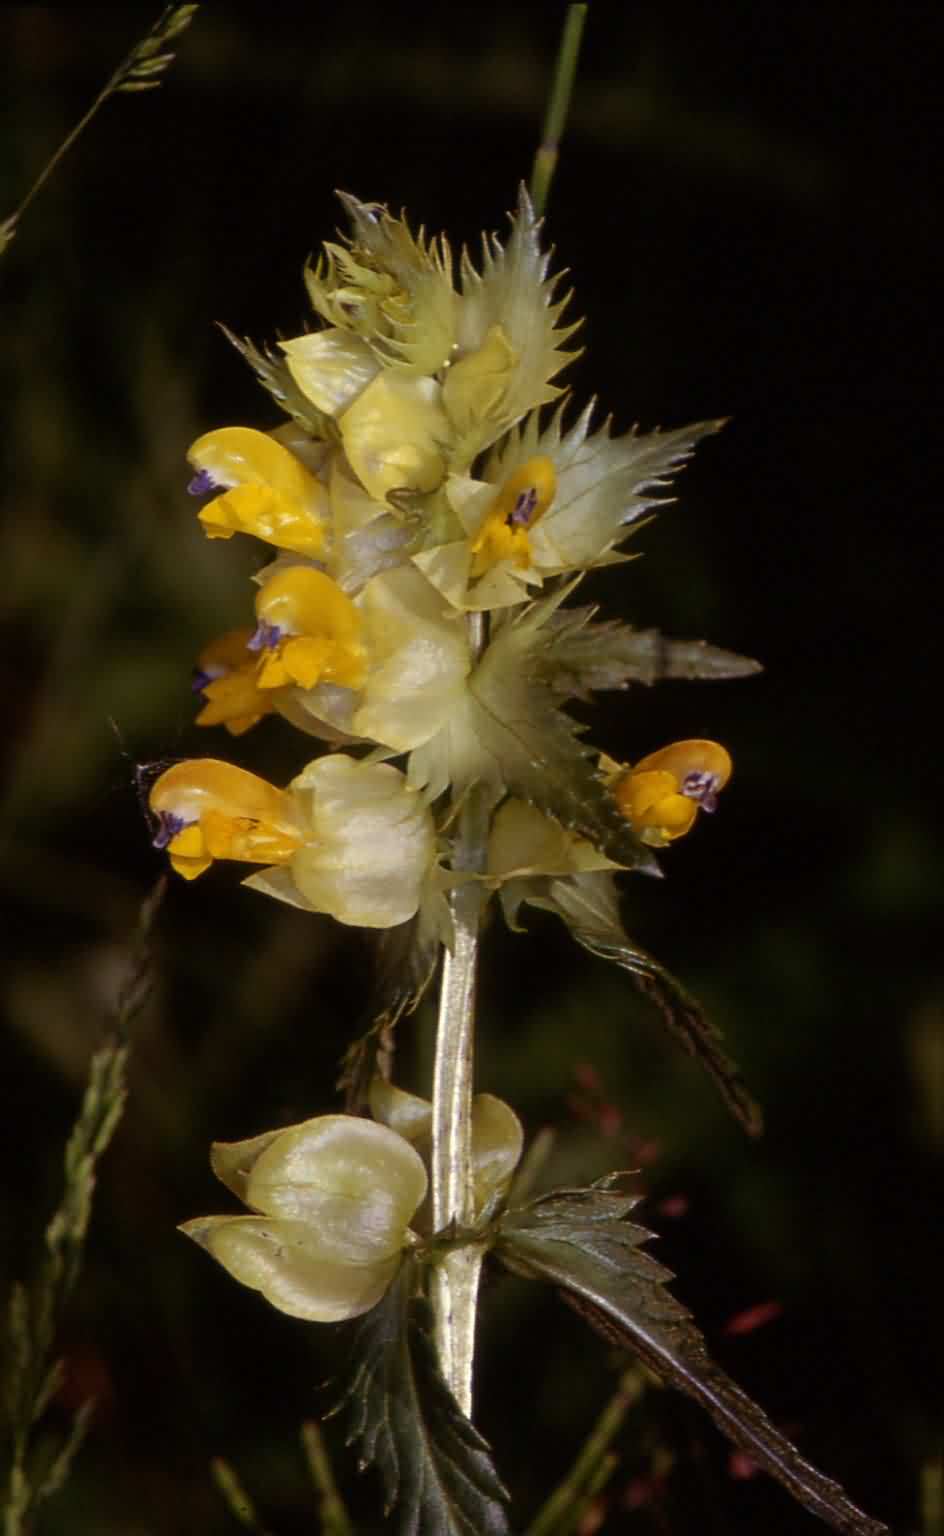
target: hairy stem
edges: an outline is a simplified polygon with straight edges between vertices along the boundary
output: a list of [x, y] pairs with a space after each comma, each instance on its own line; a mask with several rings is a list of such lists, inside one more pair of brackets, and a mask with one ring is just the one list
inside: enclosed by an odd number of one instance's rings
[[[432, 1145], [432, 1208], [434, 1232], [452, 1224], [470, 1226], [474, 1218], [471, 1152], [471, 1105], [473, 1074], [476, 976], [482, 897], [478, 881], [457, 886], [450, 903], [455, 941], [444, 957], [433, 1078]], [[464, 1414], [471, 1416], [475, 1323], [482, 1250], [472, 1244], [447, 1251], [433, 1271], [431, 1293], [436, 1347], [443, 1375]], [[455, 870], [481, 873], [485, 866], [489, 815], [479, 791], [473, 786], [460, 809], [453, 865]], [[484, 644], [484, 620], [480, 614], [469, 618], [471, 650], [478, 656]]]

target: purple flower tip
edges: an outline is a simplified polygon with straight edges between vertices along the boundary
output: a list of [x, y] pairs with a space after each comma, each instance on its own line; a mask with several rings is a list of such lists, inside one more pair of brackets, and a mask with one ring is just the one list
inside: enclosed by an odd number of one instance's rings
[[508, 518], [509, 525], [513, 527], [529, 527], [536, 508], [538, 499], [537, 491], [533, 486], [520, 493]]
[[156, 815], [157, 828], [151, 844], [156, 849], [162, 850], [166, 848], [184, 827], [193, 823], [171, 812], [163, 811]]
[[282, 637], [283, 632], [278, 625], [270, 624], [265, 621], [261, 620], [253, 634], [247, 642], [247, 649], [254, 652], [275, 648]]
[[216, 489], [217, 483], [207, 469], [201, 469], [189, 482], [187, 488], [188, 494], [196, 497], [203, 496]]
[[686, 775], [680, 786], [680, 791], [683, 796], [694, 799], [706, 813], [711, 814], [716, 811], [718, 804], [719, 777], [708, 770], [694, 770]]

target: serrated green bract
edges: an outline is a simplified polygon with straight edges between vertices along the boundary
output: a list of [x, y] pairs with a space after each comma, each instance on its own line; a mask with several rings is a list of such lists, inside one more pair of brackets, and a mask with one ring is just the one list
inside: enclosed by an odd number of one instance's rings
[[582, 837], [623, 868], [657, 869], [651, 849], [639, 842], [608, 789], [597, 765], [598, 753], [580, 740], [583, 727], [565, 715], [540, 671], [540, 656], [546, 642], [543, 627], [569, 589], [532, 605], [498, 630], [468, 682], [465, 697], [443, 732], [412, 754], [409, 776], [412, 783], [428, 786], [430, 795], [440, 794], [450, 782], [458, 796], [476, 782], [486, 785], [492, 806], [508, 793], [524, 799]]
[[438, 1369], [428, 1329], [426, 1303], [410, 1295], [416, 1282], [412, 1264], [407, 1263], [383, 1300], [356, 1325], [351, 1350], [352, 1367], [336, 1410], [347, 1427], [347, 1443], [360, 1442], [360, 1468], [375, 1465], [383, 1483], [386, 1515], [396, 1510], [396, 1530], [403, 1536], [509, 1536], [506, 1492], [493, 1466], [489, 1447], [458, 1407]]
[[548, 626], [547, 646], [538, 663], [540, 675], [545, 678], [558, 698], [585, 698], [594, 690], [621, 689], [635, 683], [650, 686], [665, 679], [716, 681], [751, 676], [763, 670], [758, 662], [700, 641], [687, 641], [668, 638], [655, 629], [639, 630], [615, 620], [593, 623], [596, 607], [560, 610]]
[[282, 410], [315, 439], [322, 439], [327, 432], [326, 417], [302, 392], [293, 377], [283, 357], [266, 348], [259, 348], [248, 338], [241, 339], [221, 323], [220, 330], [253, 370], [258, 380]]
[[565, 1300], [611, 1342], [631, 1349], [668, 1384], [694, 1398], [725, 1434], [814, 1514], [848, 1536], [882, 1536], [888, 1529], [853, 1505], [839, 1485], [809, 1464], [754, 1403], [709, 1357], [702, 1336], [684, 1307], [665, 1289], [671, 1273], [641, 1249], [651, 1233], [624, 1218], [637, 1200], [614, 1191], [607, 1179], [591, 1189], [556, 1191], [502, 1217], [494, 1252], [513, 1272], [557, 1286]]

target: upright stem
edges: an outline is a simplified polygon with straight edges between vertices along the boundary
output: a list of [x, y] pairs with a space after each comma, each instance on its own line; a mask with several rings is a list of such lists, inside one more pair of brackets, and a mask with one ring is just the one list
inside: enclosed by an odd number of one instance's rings
[[[432, 1147], [432, 1208], [434, 1232], [453, 1222], [468, 1227], [474, 1219], [471, 1149], [471, 1106], [473, 1073], [476, 976], [482, 896], [478, 881], [457, 886], [449, 901], [455, 938], [444, 959], [433, 1075]], [[473, 1362], [478, 1287], [483, 1251], [473, 1244], [449, 1250], [433, 1271], [431, 1293], [436, 1347], [443, 1376], [464, 1413], [471, 1417]], [[453, 862], [454, 870], [480, 874], [485, 868], [489, 815], [481, 792], [473, 785], [460, 810]], [[476, 658], [484, 645], [484, 621], [481, 614], [469, 619], [471, 649]]]

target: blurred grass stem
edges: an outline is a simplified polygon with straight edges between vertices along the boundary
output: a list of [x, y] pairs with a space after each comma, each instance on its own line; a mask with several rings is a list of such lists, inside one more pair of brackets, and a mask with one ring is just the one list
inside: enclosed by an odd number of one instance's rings
[[530, 184], [530, 196], [536, 214], [541, 215], [545, 210], [550, 189], [556, 169], [576, 72], [583, 32], [588, 8], [588, 4], [572, 4], [568, 8], [556, 63], [554, 80], [545, 116], [540, 143], [535, 155]]

